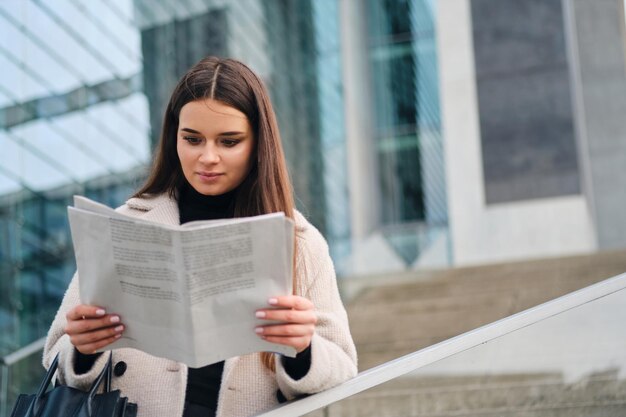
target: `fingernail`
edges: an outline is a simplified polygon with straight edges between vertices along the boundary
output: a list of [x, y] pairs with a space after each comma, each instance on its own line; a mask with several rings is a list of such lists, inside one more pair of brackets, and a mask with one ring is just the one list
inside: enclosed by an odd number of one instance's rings
[[258, 327], [256, 328], [255, 329], [255, 333], [260, 334], [264, 332], [264, 331], [263, 327]]
[[117, 339], [121, 337], [123, 335], [119, 334], [116, 334], [114, 337]]
[[104, 313], [106, 313], [104, 309], [100, 309], [96, 310], [96, 315], [101, 316], [106, 314]]
[[122, 325], [115, 327], [115, 329], [113, 329], [117, 332], [121, 332], [124, 328], [124, 326]]
[[276, 305], [278, 302], [277, 298], [270, 298], [268, 301], [269, 304], [272, 305]]
[[263, 311], [257, 311], [255, 314], [256, 317], [259, 318], [264, 318], [266, 317], [266, 313]]
[[118, 316], [111, 316], [110, 318], [110, 322], [112, 323], [116, 323], [120, 321], [120, 317]]

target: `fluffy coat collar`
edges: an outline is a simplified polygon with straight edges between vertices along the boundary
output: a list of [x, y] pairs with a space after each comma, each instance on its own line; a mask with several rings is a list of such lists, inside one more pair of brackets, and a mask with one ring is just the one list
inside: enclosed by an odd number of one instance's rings
[[[127, 200], [125, 206], [123, 206], [122, 211], [126, 208], [133, 210], [142, 211], [146, 213], [141, 216], [142, 219], [154, 221], [171, 225], [180, 225], [180, 217], [178, 204], [175, 198], [171, 197], [166, 193], [156, 195], [148, 195], [140, 198], [134, 197]], [[295, 229], [297, 233], [304, 233], [307, 229], [309, 223], [298, 210], [294, 210]]]

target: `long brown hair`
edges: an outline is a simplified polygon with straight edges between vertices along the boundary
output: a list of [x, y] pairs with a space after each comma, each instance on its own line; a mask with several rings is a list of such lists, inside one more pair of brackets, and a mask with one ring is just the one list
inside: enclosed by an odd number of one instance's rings
[[[213, 57], [206, 57], [193, 66], [180, 80], [173, 91], [165, 112], [160, 139], [148, 179], [141, 189], [135, 193], [135, 197], [167, 193], [172, 197], [176, 197], [178, 191], [186, 182], [179, 159], [176, 146], [180, 111], [185, 104], [197, 100], [210, 99], [219, 101], [240, 111], [246, 115], [251, 126], [255, 139], [254, 159], [250, 172], [238, 189], [235, 199], [235, 217], [251, 216], [283, 211], [290, 218], [294, 219], [294, 205], [291, 182], [289, 178], [275, 114], [270, 101], [268, 92], [259, 77], [246, 65], [236, 60]], [[264, 351], [261, 355], [263, 362], [268, 369], [275, 370], [274, 355]], [[296, 290], [294, 274], [294, 292]]]

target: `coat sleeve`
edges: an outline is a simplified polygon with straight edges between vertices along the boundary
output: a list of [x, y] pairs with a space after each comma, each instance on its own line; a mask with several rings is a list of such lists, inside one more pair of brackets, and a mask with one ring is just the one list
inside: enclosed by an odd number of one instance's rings
[[58, 352], [59, 356], [59, 366], [57, 372], [57, 378], [63, 383], [84, 390], [88, 389], [99, 373], [104, 368], [107, 359], [107, 355], [100, 355], [90, 370], [83, 374], [76, 374], [74, 370], [74, 364], [76, 360], [77, 352], [70, 341], [69, 337], [65, 332], [67, 312], [80, 303], [78, 282], [79, 282], [78, 274], [75, 274], [72, 279], [65, 294], [62, 302], [49, 330], [44, 348], [43, 359], [43, 365], [47, 370]]
[[[47, 370], [57, 354], [59, 354], [59, 366], [57, 372], [57, 378], [63, 383], [84, 390], [89, 388], [99, 373], [106, 366], [107, 355], [100, 355], [90, 370], [86, 373], [76, 374], [74, 370], [74, 365], [77, 359], [77, 351], [71, 343], [68, 335], [65, 334], [66, 320], [66, 313], [80, 303], [79, 288], [79, 277], [77, 272], [72, 278], [64, 297], [49, 330], [44, 348], [43, 359], [43, 365]], [[115, 209], [124, 214], [129, 214], [133, 212], [126, 204]]]
[[347, 314], [339, 295], [334, 267], [325, 240], [317, 230], [309, 226], [312, 230], [307, 230], [302, 238], [297, 240], [298, 260], [296, 270], [298, 279], [297, 292], [314, 303], [318, 320], [311, 344], [311, 364], [308, 373], [302, 378], [295, 380], [289, 376], [278, 357], [276, 361], [276, 372], [277, 382], [281, 391], [288, 400], [304, 394], [311, 394], [331, 388], [357, 375], [357, 353], [350, 332]]

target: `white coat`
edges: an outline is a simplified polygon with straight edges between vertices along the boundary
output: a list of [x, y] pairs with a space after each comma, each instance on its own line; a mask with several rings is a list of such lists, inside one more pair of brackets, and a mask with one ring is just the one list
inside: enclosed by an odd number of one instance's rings
[[[339, 296], [334, 269], [325, 239], [299, 212], [295, 212], [297, 248], [296, 266], [297, 282], [296, 293], [309, 299], [314, 303], [318, 320], [311, 344], [311, 366], [307, 374], [299, 380], [293, 379], [286, 373], [277, 355], [275, 374], [262, 365], [259, 353], [231, 358], [225, 361], [218, 401], [217, 417], [241, 417], [254, 415], [278, 405], [277, 394], [279, 389], [288, 400], [301, 395], [319, 392], [337, 385], [356, 375], [357, 371], [357, 360], [355, 347], [349, 331], [347, 315]], [[127, 366], [123, 376], [113, 376], [112, 389], [120, 389], [122, 394], [138, 405], [138, 417], [182, 417], [185, 397], [188, 370], [185, 364], [166, 359], [155, 357], [134, 349], [121, 348], [113, 351], [114, 364], [124, 361]], [[77, 273], [71, 282], [49, 331], [44, 351], [43, 364], [47, 369], [56, 354], [60, 352], [58, 376], [62, 383], [84, 389], [90, 386], [95, 377], [104, 366], [108, 355], [101, 355], [89, 372], [78, 375], [74, 372], [75, 350], [64, 330], [66, 323], [66, 313], [79, 303], [79, 278]], [[177, 202], [166, 195], [159, 195], [151, 198], [132, 198], [118, 210], [125, 214], [165, 224], [179, 225], [179, 212]]]

